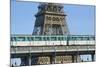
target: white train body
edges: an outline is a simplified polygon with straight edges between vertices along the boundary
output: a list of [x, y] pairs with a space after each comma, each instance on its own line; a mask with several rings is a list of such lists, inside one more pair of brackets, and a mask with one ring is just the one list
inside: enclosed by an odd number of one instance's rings
[[[80, 35], [82, 36], [71, 36], [70, 35], [69, 40], [67, 36], [15, 36], [11, 37], [16, 39], [14, 40], [13, 38], [11, 41], [11, 46], [40, 46], [53, 45], [95, 45], [95, 40], [94, 36], [84, 36]], [[31, 38], [34, 38], [33, 40], [29, 39]], [[47, 40], [44, 38], [49, 38]], [[38, 38], [38, 40], [35, 39], [36, 38]], [[62, 40], [60, 39], [58, 38], [62, 38]], [[54, 40], [51, 39], [54, 38]], [[85, 39], [82, 39], [83, 38]]]

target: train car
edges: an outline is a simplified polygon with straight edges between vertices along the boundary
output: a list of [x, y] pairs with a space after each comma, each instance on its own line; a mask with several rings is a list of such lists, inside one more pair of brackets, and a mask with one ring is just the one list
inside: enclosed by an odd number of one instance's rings
[[41, 36], [27, 35], [14, 35], [12, 36], [11, 37], [11, 46], [39, 46], [54, 45], [94, 45], [95, 43], [95, 36], [93, 35], [76, 35], [62, 36]]

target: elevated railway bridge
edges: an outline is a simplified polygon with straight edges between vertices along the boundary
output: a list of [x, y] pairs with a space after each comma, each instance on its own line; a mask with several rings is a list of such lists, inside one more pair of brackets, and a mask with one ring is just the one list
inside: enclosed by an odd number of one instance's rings
[[91, 56], [92, 61], [94, 61], [95, 49], [95, 36], [93, 35], [78, 35], [62, 36], [41, 36], [25, 35], [12, 35], [11, 38], [11, 58], [21, 58], [21, 66], [37, 65], [42, 64], [48, 64], [63, 63], [69, 63], [82, 62], [81, 58], [80, 60], [80, 55], [83, 55], [90, 54]]

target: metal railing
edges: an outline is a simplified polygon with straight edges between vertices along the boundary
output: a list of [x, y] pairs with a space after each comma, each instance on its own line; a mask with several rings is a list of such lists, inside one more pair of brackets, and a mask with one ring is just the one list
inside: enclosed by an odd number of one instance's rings
[[84, 51], [95, 50], [95, 45], [73, 45], [69, 46], [11, 46], [11, 53], [16, 53], [14, 52], [19, 53], [29, 53], [30, 50], [30, 53], [34, 53], [43, 52], [55, 52], [56, 50], [56, 52], [69, 51]]

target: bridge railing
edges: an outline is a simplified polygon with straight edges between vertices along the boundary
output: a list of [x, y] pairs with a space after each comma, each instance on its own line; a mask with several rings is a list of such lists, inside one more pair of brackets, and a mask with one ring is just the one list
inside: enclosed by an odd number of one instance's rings
[[70, 46], [11, 46], [11, 53], [27, 53], [32, 52], [30, 53], [35, 53], [38, 52], [36, 53], [41, 52], [53, 52], [57, 51], [55, 52], [68, 51], [88, 51], [95, 50], [95, 45], [72, 45]]

